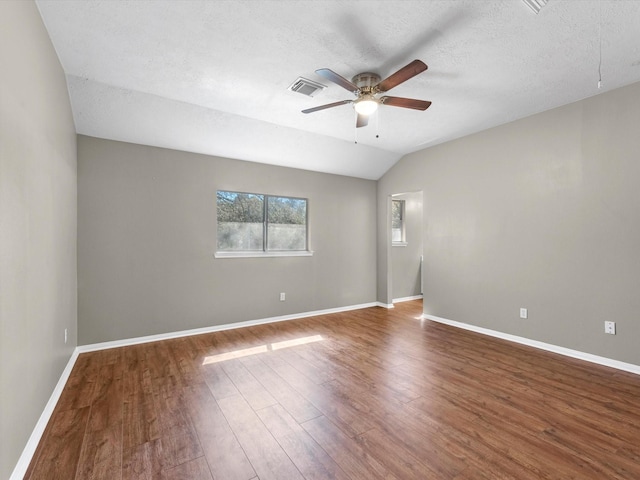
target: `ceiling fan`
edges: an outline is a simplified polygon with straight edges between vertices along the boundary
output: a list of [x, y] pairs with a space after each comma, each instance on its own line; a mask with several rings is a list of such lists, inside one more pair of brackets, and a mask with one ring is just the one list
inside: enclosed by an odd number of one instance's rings
[[376, 96], [380, 93], [386, 92], [424, 71], [428, 68], [426, 64], [419, 60], [414, 60], [382, 81], [378, 74], [368, 72], [357, 74], [350, 81], [329, 69], [325, 68], [316, 70], [317, 74], [351, 92], [358, 97], [354, 100], [345, 100], [302, 110], [306, 114], [346, 104], [353, 103], [357, 113], [356, 128], [362, 127], [368, 124], [369, 115], [376, 111], [380, 104], [425, 111], [432, 103], [428, 101], [390, 96]]

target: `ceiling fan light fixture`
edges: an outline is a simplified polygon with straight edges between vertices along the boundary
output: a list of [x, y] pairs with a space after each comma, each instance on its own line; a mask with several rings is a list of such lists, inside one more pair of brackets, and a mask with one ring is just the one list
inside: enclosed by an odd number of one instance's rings
[[373, 114], [377, 110], [378, 106], [378, 101], [374, 96], [369, 94], [365, 94], [355, 101], [355, 109], [358, 114], [367, 116]]

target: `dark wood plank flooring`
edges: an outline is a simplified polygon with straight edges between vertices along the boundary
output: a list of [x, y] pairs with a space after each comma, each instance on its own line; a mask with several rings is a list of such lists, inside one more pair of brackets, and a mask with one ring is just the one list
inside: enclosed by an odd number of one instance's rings
[[95, 352], [80, 355], [25, 478], [77, 480], [190, 479], [248, 480], [329, 479], [495, 479], [640, 479], [640, 377], [419, 319], [422, 308], [420, 300], [397, 305], [395, 309], [372, 308]]

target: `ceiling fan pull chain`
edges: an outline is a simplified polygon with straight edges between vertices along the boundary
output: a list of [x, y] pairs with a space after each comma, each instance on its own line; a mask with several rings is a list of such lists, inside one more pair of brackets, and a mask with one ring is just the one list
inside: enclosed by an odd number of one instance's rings
[[597, 88], [601, 90], [602, 84], [602, 75], [601, 71], [602, 63], [602, 8], [602, 1], [600, 0], [599, 3], [599, 11], [598, 32], [599, 50], [598, 73], [598, 77]]
[[354, 143], [356, 144], [358, 143], [357, 138], [358, 134], [357, 121], [358, 113], [354, 110], [356, 118], [356, 126], [354, 129]]

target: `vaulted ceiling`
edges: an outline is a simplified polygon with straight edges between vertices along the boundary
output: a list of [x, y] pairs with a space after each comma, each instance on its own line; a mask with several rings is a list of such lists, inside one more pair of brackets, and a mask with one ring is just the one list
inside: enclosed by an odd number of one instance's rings
[[[640, 2], [629, 0], [550, 0], [537, 15], [521, 0], [369, 1], [228, 0], [200, 1], [182, 0], [162, 1], [37, 0], [37, 4], [66, 74], [77, 133], [98, 137], [376, 180], [405, 154], [626, 85], [640, 80]], [[434, 104], [424, 112], [382, 105], [366, 127], [356, 129], [353, 106], [349, 104], [305, 115], [300, 110], [353, 97], [349, 92], [314, 73], [317, 68], [329, 68], [348, 79], [360, 72], [376, 72], [383, 78], [415, 59], [423, 60], [430, 68], [392, 90], [389, 95], [429, 100]], [[300, 75], [328, 86], [311, 98], [287, 89]]]

